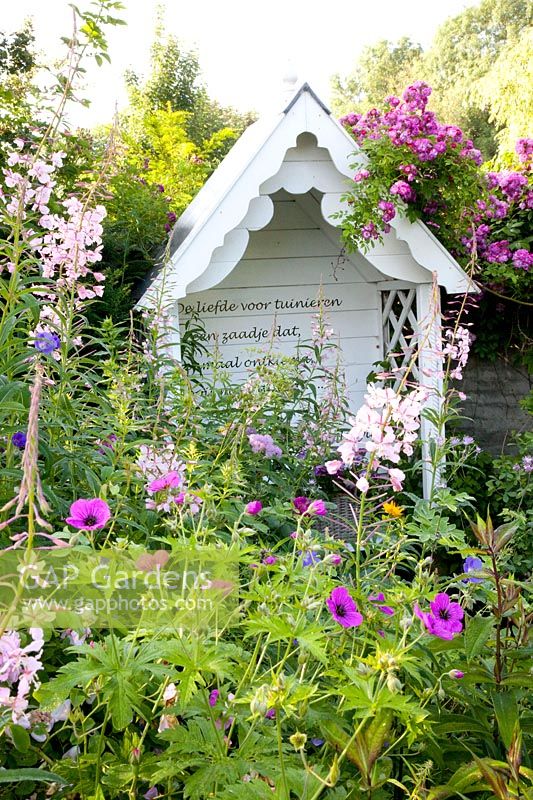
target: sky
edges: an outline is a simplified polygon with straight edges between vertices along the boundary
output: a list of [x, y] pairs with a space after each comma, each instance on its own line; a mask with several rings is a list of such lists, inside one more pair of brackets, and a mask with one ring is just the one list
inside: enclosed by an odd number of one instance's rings
[[[480, 0], [347, 0], [330, 0], [320, 3], [315, 0], [264, 0], [260, 3], [243, 0], [166, 0], [124, 0], [126, 8], [121, 15], [128, 24], [110, 30], [109, 40], [112, 63], [99, 68], [93, 63], [88, 65], [86, 95], [92, 101], [89, 110], [79, 108], [70, 114], [73, 123], [88, 126], [109, 121], [115, 110], [127, 104], [123, 76], [128, 67], [142, 73], [148, 69], [157, 5], [165, 5], [164, 21], [169, 34], [177, 35], [185, 48], [197, 50], [204, 79], [211, 96], [223, 104], [263, 113], [282, 106], [282, 80], [288, 72], [296, 73], [299, 82], [307, 80], [325, 103], [329, 102], [331, 76], [335, 73], [344, 75], [350, 71], [364, 46], [382, 39], [395, 40], [405, 35], [425, 46], [429, 45], [438, 26], [448, 17], [459, 13]], [[67, 0], [3, 0], [0, 28], [7, 33], [16, 30], [27, 17], [33, 18], [38, 46], [47, 58], [58, 57], [61, 51], [60, 36], [68, 35], [72, 25], [72, 13]], [[86, 8], [89, 0], [78, 0], [78, 7]]]

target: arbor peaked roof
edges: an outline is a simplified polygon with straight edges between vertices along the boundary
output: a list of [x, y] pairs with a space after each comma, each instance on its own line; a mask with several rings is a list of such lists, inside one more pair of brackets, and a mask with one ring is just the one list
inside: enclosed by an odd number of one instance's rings
[[[247, 128], [177, 221], [169, 238], [164, 256], [149, 278], [148, 285], [138, 303], [137, 308], [149, 308], [159, 304], [166, 305], [186, 295], [191, 284], [196, 281], [195, 290], [199, 285], [198, 280], [208, 270], [214, 251], [228, 243], [232, 232], [240, 232], [239, 257], [231, 259], [235, 265], [244, 252], [250, 230], [257, 230], [266, 225], [270, 219], [268, 209], [271, 205], [260, 188], [281, 170], [288, 149], [297, 147], [297, 138], [303, 133], [313, 134], [318, 148], [326, 148], [341, 178], [345, 175], [347, 191], [355, 163], [366, 164], [366, 159], [348, 133], [336, 120], [308, 83], [302, 83], [280, 113], [263, 116]], [[421, 221], [412, 222], [398, 215], [392, 222], [393, 230], [384, 236], [384, 244], [377, 244], [364, 256], [386, 276], [398, 277], [386, 264], [392, 264], [392, 256], [385, 257], [388, 241], [400, 239], [406, 243], [413, 258], [422, 269], [416, 273], [430, 283], [435, 272], [439, 283], [451, 293], [471, 291], [473, 284], [460, 265]], [[259, 197], [266, 201], [257, 217], [251, 225], [249, 212]], [[339, 193], [329, 194], [329, 201], [322, 208], [342, 207]], [[311, 169], [308, 186], [298, 185], [294, 193], [323, 188], [312, 184], [314, 174]]]

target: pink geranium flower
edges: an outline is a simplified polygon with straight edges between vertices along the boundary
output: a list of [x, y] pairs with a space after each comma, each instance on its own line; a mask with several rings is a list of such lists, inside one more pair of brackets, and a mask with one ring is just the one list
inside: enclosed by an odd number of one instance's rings
[[262, 502], [258, 500], [254, 500], [249, 502], [245, 507], [245, 512], [250, 515], [254, 516], [258, 514], [262, 511], [263, 505], [262, 507]]
[[111, 512], [107, 503], [103, 500], [99, 498], [91, 499], [80, 499], [74, 502], [70, 508], [70, 516], [66, 518], [66, 522], [70, 525], [76, 528], [86, 530], [96, 530], [105, 527], [111, 516]]
[[348, 628], [359, 626], [364, 619], [358, 610], [355, 602], [345, 587], [336, 587], [331, 593], [329, 597], [326, 601], [327, 606], [334, 619], [343, 627]]

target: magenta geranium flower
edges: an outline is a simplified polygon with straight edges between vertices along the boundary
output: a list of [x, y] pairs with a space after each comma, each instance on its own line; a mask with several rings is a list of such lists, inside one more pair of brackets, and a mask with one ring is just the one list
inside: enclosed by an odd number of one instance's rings
[[245, 511], [247, 514], [255, 516], [261, 512], [263, 507], [262, 502], [258, 500], [254, 500], [249, 502], [245, 507]]
[[173, 470], [147, 484], [147, 490], [151, 493], [156, 493], [169, 488], [174, 488], [180, 485], [182, 481], [181, 475], [177, 471]]
[[390, 607], [386, 605], [379, 605], [379, 603], [383, 603], [385, 600], [385, 595], [381, 592], [374, 596], [369, 596], [368, 599], [371, 603], [375, 603], [380, 611], [385, 614], [389, 616], [394, 615], [394, 610]]
[[297, 513], [303, 515], [305, 514], [310, 516], [314, 515], [323, 516], [327, 514], [327, 510], [325, 506], [324, 501], [319, 499], [311, 501], [309, 498], [303, 496], [299, 496], [293, 499], [293, 505]]
[[310, 500], [306, 497], [302, 496], [299, 496], [293, 499], [293, 505], [298, 514], [304, 514], [307, 510], [310, 504]]
[[215, 706], [218, 700], [218, 698], [220, 694], [219, 690], [215, 689], [210, 692], [208, 700], [210, 706], [213, 707]]
[[430, 612], [423, 612], [415, 603], [414, 612], [422, 621], [429, 633], [442, 639], [447, 640], [453, 639], [454, 635], [460, 633], [463, 628], [463, 622], [464, 612], [459, 603], [453, 602], [447, 594], [443, 593], [438, 593], [430, 604]]
[[337, 587], [331, 591], [330, 597], [326, 600], [326, 604], [335, 621], [345, 628], [358, 627], [364, 619], [358, 610], [355, 602], [345, 587]]
[[107, 503], [103, 500], [99, 498], [91, 499], [80, 499], [74, 502], [70, 508], [70, 516], [66, 518], [66, 522], [75, 528], [87, 530], [96, 530], [105, 527], [111, 516], [111, 512]]

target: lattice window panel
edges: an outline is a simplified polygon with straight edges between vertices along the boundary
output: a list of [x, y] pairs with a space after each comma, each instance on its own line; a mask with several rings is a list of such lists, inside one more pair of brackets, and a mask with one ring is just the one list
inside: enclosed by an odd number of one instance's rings
[[[382, 314], [384, 353], [384, 357], [388, 359], [396, 377], [395, 388], [398, 386], [411, 360], [416, 347], [416, 332], [418, 327], [416, 301], [416, 288], [396, 289], [382, 291]], [[413, 369], [413, 378], [418, 379], [418, 370], [415, 362]]]

